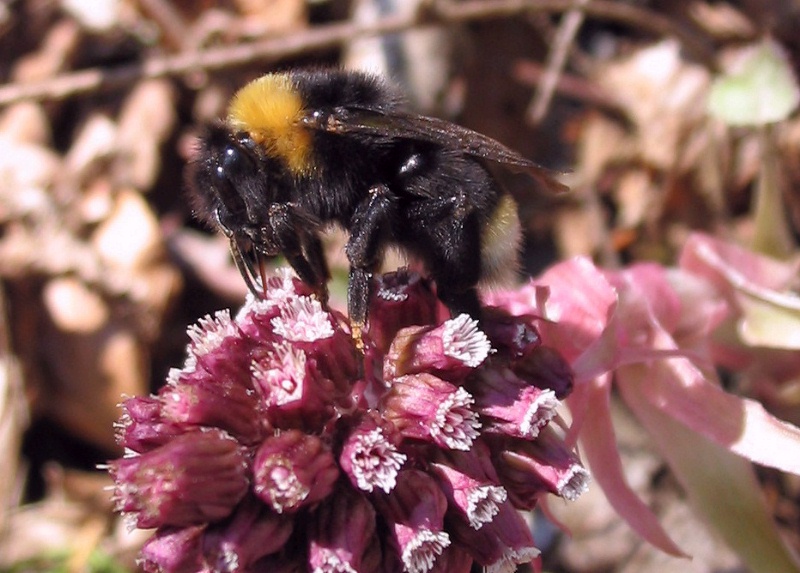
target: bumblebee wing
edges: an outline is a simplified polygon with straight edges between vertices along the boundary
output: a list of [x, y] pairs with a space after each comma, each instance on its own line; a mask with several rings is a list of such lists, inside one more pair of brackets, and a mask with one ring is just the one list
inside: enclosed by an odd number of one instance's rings
[[370, 109], [346, 107], [337, 107], [332, 110], [312, 111], [301, 119], [301, 123], [308, 128], [338, 134], [361, 134], [383, 139], [408, 139], [428, 142], [475, 157], [507, 166], [511, 169], [527, 173], [553, 191], [568, 191], [567, 187], [555, 178], [555, 173], [531, 161], [497, 141], [489, 137], [445, 120], [404, 112], [393, 111], [387, 112]]

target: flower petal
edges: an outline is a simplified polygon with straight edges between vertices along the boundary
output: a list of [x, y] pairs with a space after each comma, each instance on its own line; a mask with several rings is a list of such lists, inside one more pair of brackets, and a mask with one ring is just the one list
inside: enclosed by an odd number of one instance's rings
[[623, 472], [609, 410], [609, 386], [587, 385], [587, 403], [588, 407], [581, 432], [582, 451], [591, 470], [593, 478], [597, 481], [613, 508], [642, 538], [663, 551], [675, 556], [686, 556], [663, 529], [656, 517], [629, 486]]
[[[796, 573], [800, 564], [788, 551], [776, 529], [772, 516], [765, 504], [751, 464], [686, 427], [665, 412], [662, 406], [653, 404], [644, 384], [622, 384], [621, 390], [625, 400], [654, 439], [669, 462], [670, 467], [686, 490], [695, 510], [708, 520], [745, 562], [750, 570], [774, 573]], [[720, 412], [713, 405], [706, 403], [707, 410]], [[768, 437], [761, 444], [770, 444]]]

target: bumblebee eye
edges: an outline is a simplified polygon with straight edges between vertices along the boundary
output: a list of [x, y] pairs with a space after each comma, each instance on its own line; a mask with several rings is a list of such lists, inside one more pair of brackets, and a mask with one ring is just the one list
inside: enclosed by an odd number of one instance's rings
[[244, 159], [242, 153], [233, 146], [229, 145], [224, 150], [220, 162], [220, 164], [217, 169], [218, 174], [225, 176], [225, 174], [234, 172], [243, 168]]
[[249, 162], [242, 152], [230, 145], [225, 147], [210, 170], [214, 188], [221, 203], [216, 213], [218, 220], [223, 227], [230, 228], [224, 221], [246, 213], [246, 205], [244, 199], [238, 190], [236, 183]]

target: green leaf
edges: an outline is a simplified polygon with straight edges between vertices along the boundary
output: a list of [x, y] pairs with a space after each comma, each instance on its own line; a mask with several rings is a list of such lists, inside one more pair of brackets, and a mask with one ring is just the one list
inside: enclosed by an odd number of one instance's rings
[[736, 71], [717, 77], [713, 83], [709, 97], [708, 108], [711, 114], [732, 126], [758, 126], [784, 120], [794, 111], [800, 102], [800, 90], [783, 50], [773, 41], [766, 40], [749, 49], [740, 66]]

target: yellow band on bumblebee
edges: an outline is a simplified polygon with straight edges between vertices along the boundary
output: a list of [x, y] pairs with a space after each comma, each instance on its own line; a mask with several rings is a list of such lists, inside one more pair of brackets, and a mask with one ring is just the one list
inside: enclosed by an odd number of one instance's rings
[[267, 155], [283, 160], [290, 171], [297, 174], [305, 173], [312, 169], [312, 133], [300, 126], [299, 120], [304, 111], [304, 102], [288, 75], [280, 74], [269, 74], [247, 84], [234, 95], [229, 108], [228, 122], [232, 129], [246, 132], [257, 143], [263, 146]]

